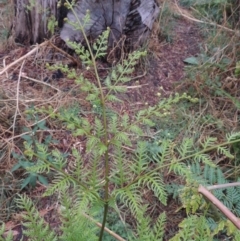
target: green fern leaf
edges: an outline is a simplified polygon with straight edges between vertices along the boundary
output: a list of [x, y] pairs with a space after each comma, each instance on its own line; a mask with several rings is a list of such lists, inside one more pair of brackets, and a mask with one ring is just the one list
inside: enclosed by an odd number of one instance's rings
[[163, 240], [165, 228], [166, 220], [167, 222], [166, 213], [164, 212], [162, 213], [161, 213], [155, 223], [153, 228], [154, 232], [155, 240]]
[[58, 173], [55, 177], [55, 178], [52, 182], [52, 184], [48, 186], [47, 190], [45, 191], [44, 196], [48, 196], [53, 195], [55, 192], [60, 191], [64, 191], [68, 189], [73, 182], [69, 177], [64, 175], [60, 173]]
[[206, 139], [202, 144], [203, 148], [206, 149], [209, 147], [214, 146], [216, 144], [217, 138], [213, 137], [207, 137]]
[[207, 154], [199, 154], [195, 156], [194, 159], [195, 161], [202, 162], [212, 167], [215, 167], [216, 166], [212, 161], [209, 155]]
[[232, 132], [234, 133], [227, 134], [226, 137], [228, 142], [231, 142], [232, 141], [240, 138], [240, 132]]
[[165, 205], [166, 205], [167, 201], [167, 193], [165, 187], [165, 185], [162, 179], [159, 174], [155, 173], [154, 173], [150, 175], [147, 175], [139, 179], [138, 184], [139, 186], [144, 185], [142, 186], [146, 186], [150, 189], [148, 190], [152, 190], [159, 201]]
[[129, 131], [140, 136], [143, 135], [143, 131], [139, 126], [135, 125], [131, 125], [129, 128]]
[[25, 220], [23, 224], [27, 229], [23, 231], [25, 235], [30, 239], [28, 240], [40, 241], [44, 240], [45, 241], [56, 241], [58, 240], [55, 233], [51, 231], [50, 227], [44, 220], [40, 215], [30, 199], [25, 196], [20, 196], [20, 194], [18, 200], [17, 198], [17, 203], [19, 207], [25, 210], [26, 210], [26, 214], [23, 215], [23, 219]]
[[217, 149], [218, 154], [224, 155], [229, 158], [232, 159], [235, 157], [230, 153], [230, 150], [226, 147], [224, 147], [218, 146]]
[[122, 102], [122, 100], [118, 98], [114, 95], [107, 95], [105, 99], [106, 101], [113, 102]]
[[134, 185], [130, 186], [131, 187], [115, 190], [114, 195], [124, 204], [129, 208], [133, 216], [136, 217], [140, 214], [138, 213], [142, 213], [141, 197], [141, 193], [138, 191], [137, 186]]
[[132, 144], [132, 143], [127, 134], [123, 132], [120, 132], [116, 133], [116, 134], [114, 138], [115, 140], [120, 141], [120, 142], [126, 144], [124, 145], [131, 146]]
[[194, 151], [193, 146], [193, 140], [189, 138], [187, 138], [183, 140], [181, 146], [177, 149], [181, 155], [182, 158], [189, 154], [190, 153], [192, 153]]
[[5, 224], [3, 224], [5, 223], [1, 224], [0, 229], [0, 241], [13, 241], [13, 232], [12, 231], [8, 231], [7, 234], [8, 235], [3, 238], [5, 230]]

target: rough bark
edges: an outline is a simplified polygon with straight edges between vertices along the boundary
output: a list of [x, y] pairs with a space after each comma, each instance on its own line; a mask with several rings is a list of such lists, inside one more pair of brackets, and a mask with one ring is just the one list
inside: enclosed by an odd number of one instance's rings
[[[74, 8], [74, 12], [68, 12], [66, 8], [62, 5], [66, 0], [61, 0], [61, 7], [57, 8], [58, 0], [14, 0], [15, 8], [15, 19], [13, 28], [16, 41], [25, 44], [33, 44], [42, 42], [46, 38], [52, 37], [48, 29], [48, 21], [53, 15], [58, 21], [58, 26], [61, 28], [60, 35], [64, 41], [69, 40], [77, 42], [83, 42], [84, 40], [83, 36], [80, 30], [77, 29], [68, 23], [63, 23], [63, 18], [67, 16], [70, 22], [77, 22], [75, 14], [76, 14], [81, 23], [86, 15], [86, 11], [90, 10], [90, 20], [84, 27], [86, 34], [89, 39], [96, 39], [108, 26], [112, 30], [109, 39], [109, 47], [116, 47], [120, 42], [131, 47], [141, 45], [148, 37], [154, 21], [157, 17], [159, 12], [159, 8], [155, 0], [78, 0]], [[126, 42], [122, 41], [123, 38]]]
[[155, 0], [79, 0], [74, 8], [74, 12], [70, 11], [67, 15], [69, 22], [65, 23], [60, 35], [64, 41], [69, 40], [76, 42], [83, 42], [84, 40], [83, 35], [80, 30], [73, 27], [71, 23], [78, 23], [75, 14], [83, 25], [86, 12], [89, 11], [90, 15], [90, 20], [84, 27], [86, 35], [91, 39], [95, 39], [109, 26], [111, 30], [109, 38], [109, 46], [112, 47], [118, 43], [123, 36], [126, 40], [125, 43], [131, 47], [138, 46], [144, 43], [149, 36], [153, 24], [159, 13], [159, 8]]
[[33, 1], [25, 0], [14, 0], [15, 8], [15, 17], [13, 25], [14, 32], [14, 36], [17, 42], [25, 44], [31, 44], [43, 42], [44, 38], [49, 38], [51, 34], [50, 33], [47, 28], [48, 21], [50, 16], [54, 16], [57, 17], [57, 0], [37, 0]]

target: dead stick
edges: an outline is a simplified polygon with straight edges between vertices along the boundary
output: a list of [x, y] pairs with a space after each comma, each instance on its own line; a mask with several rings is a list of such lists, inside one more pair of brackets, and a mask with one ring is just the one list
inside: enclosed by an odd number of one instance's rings
[[[104, 230], [119, 241], [127, 241], [121, 237], [117, 234], [112, 231], [106, 227], [105, 226]], [[98, 222], [88, 215], [83, 213], [84, 216], [88, 219], [93, 222], [99, 227], [101, 228], [102, 226], [102, 224]]]
[[39, 45], [37, 43], [37, 46], [29, 52], [23, 56], [13, 62], [5, 67], [0, 73], [1, 76], [4, 73], [13, 66], [20, 62], [21, 61], [25, 59], [29, 56], [34, 53], [41, 47], [47, 44], [48, 44], [49, 41], [46, 41], [44, 42]]
[[218, 26], [216, 27], [221, 28], [227, 31], [234, 33], [235, 33], [238, 37], [240, 33], [239, 32], [239, 31], [234, 30], [218, 24], [213, 22], [203, 21], [195, 18], [191, 16], [189, 16], [183, 13], [183, 11], [182, 11], [177, 3], [177, 1], [175, 0], [175, 4], [180, 14], [184, 17], [192, 21], [199, 23], [208, 24], [214, 26]]
[[49, 40], [49, 44], [59, 52], [63, 54], [73, 61], [79, 68], [81, 65], [82, 64], [69, 54], [63, 50], [59, 48], [50, 41]]
[[240, 182], [235, 182], [233, 183], [221, 184], [209, 186], [207, 186], [207, 189], [210, 190], [218, 189], [222, 188], [231, 187], [240, 186]]
[[200, 185], [198, 189], [198, 192], [202, 194], [204, 196], [216, 206], [231, 222], [239, 229], [240, 229], [240, 219], [235, 216], [227, 207], [214, 196], [211, 192], [206, 189], [208, 188], [206, 188], [201, 185]]

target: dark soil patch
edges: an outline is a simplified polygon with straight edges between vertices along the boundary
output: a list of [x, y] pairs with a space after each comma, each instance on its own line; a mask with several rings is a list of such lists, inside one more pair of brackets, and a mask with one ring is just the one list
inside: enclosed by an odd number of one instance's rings
[[[150, 58], [147, 71], [147, 75], [139, 79], [139, 84], [143, 86], [137, 90], [131, 90], [129, 94], [130, 102], [133, 103], [141, 102], [142, 104], [147, 103], [151, 105], [155, 104], [159, 98], [159, 93], [165, 96], [168, 96], [173, 93], [175, 84], [184, 79], [185, 75], [184, 69], [185, 65], [184, 61], [187, 57], [196, 56], [200, 50], [199, 46], [201, 42], [201, 36], [198, 27], [182, 18], [177, 18], [173, 31], [173, 38], [171, 42], [158, 42], [154, 44], [153, 54], [152, 58]], [[137, 83], [135, 82], [133, 85]]]

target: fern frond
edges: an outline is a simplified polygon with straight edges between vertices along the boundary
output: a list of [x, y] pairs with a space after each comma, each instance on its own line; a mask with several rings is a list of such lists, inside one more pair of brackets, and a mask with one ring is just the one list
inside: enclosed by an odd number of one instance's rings
[[218, 154], [224, 155], [229, 158], [232, 159], [235, 157], [230, 153], [230, 151], [228, 147], [224, 147], [218, 146], [217, 149]]
[[67, 160], [66, 155], [64, 156], [65, 155], [58, 150], [55, 149], [51, 151], [52, 159], [51, 158], [51, 163], [57, 168], [62, 170], [62, 169], [66, 167], [67, 163]]
[[42, 143], [36, 142], [35, 143], [38, 155], [38, 157], [42, 160], [46, 160], [48, 156], [48, 146]]
[[158, 218], [154, 224], [155, 225], [151, 225], [151, 220], [149, 216], [143, 215], [146, 211], [146, 207], [144, 205], [142, 208], [143, 212], [137, 217], [137, 228], [136, 233], [134, 239], [133, 238], [129, 238], [129, 241], [161, 241], [163, 240], [164, 232], [164, 228], [166, 221], [166, 217], [165, 213], [162, 213]]
[[92, 83], [88, 80], [86, 80], [86, 81], [83, 86], [82, 84], [80, 87], [81, 90], [87, 93], [95, 93], [97, 95], [99, 92], [99, 90], [96, 85]]
[[112, 132], [110, 133], [115, 133], [117, 132], [119, 123], [118, 122], [118, 116], [116, 115], [112, 115], [109, 119], [109, 124], [108, 122], [109, 130]]
[[89, 51], [83, 46], [79, 43], [68, 41], [67, 40], [67, 45], [71, 48], [75, 50], [76, 53], [85, 65], [92, 65], [93, 63], [91, 59], [91, 56]]
[[193, 139], [187, 138], [185, 139], [183, 139], [182, 143], [178, 149], [177, 147], [177, 149], [181, 156], [181, 158], [183, 158], [194, 151], [193, 146], [194, 142], [193, 144]]
[[133, 162], [130, 168], [134, 174], [139, 175], [145, 170], [148, 168], [148, 158], [147, 147], [147, 143], [142, 141], [140, 142], [138, 142], [138, 146], [137, 147], [135, 156], [131, 159], [133, 159]]
[[61, 240], [66, 241], [64, 240], [72, 241], [79, 240], [84, 241], [93, 240], [98, 240], [97, 237], [96, 232], [97, 234], [97, 229], [96, 225], [91, 222], [86, 216], [85, 213], [89, 213], [89, 205], [91, 204], [89, 198], [87, 194], [83, 195], [74, 202], [71, 202], [69, 198], [66, 194], [67, 193], [62, 193], [62, 206], [60, 210], [60, 214], [62, 218], [62, 224], [61, 229], [62, 231]]
[[202, 171], [201, 168], [200, 164], [198, 163], [200, 162], [195, 162], [197, 163], [192, 163], [190, 166], [191, 172], [195, 174], [200, 175]]
[[[136, 233], [134, 239], [130, 238], [130, 240], [128, 241], [154, 241], [154, 237], [153, 234], [150, 229], [150, 218], [148, 216], [140, 215], [137, 218], [137, 228]], [[144, 206], [142, 208], [144, 213], [145, 211], [146, 213], [146, 207]]]
[[[115, 96], [117, 95], [112, 94], [108, 94], [107, 96], [106, 94], [105, 101], [114, 102], [122, 102], [122, 100], [117, 97]], [[114, 89], [115, 88], [111, 88], [111, 90], [114, 90], [115, 93], [115, 90]]]
[[101, 156], [98, 152], [93, 152], [89, 154], [88, 163], [87, 169], [84, 175], [89, 187], [91, 187], [91, 190], [95, 190], [101, 186], [99, 183], [104, 183], [103, 179], [103, 175], [104, 171], [102, 167]]
[[64, 191], [68, 189], [71, 185], [72, 184], [74, 184], [72, 179], [68, 176], [61, 173], [57, 173], [53, 181], [52, 180], [52, 184], [50, 184], [44, 194], [44, 196], [49, 196], [54, 194], [55, 192], [60, 191]]
[[161, 150], [159, 154], [156, 158], [153, 155], [154, 161], [156, 161], [158, 164], [163, 165], [163, 163], [168, 163], [172, 160], [173, 146], [171, 141], [166, 139], [162, 140], [161, 141], [160, 146], [160, 150]]
[[[120, 145], [120, 143], [125, 145], [130, 146], [132, 145], [132, 143], [130, 139], [126, 133], [124, 132], [117, 132], [114, 137], [113, 140], [113, 141], [115, 140], [119, 142]], [[111, 141], [112, 143], [112, 140]]]
[[174, 237], [169, 240], [172, 241], [177, 241], [181, 240], [182, 241], [186, 241], [193, 240], [193, 236], [194, 237], [194, 241], [204, 241], [213, 240], [213, 238], [211, 234], [211, 232], [208, 225], [207, 220], [204, 216], [200, 216], [194, 215], [187, 218], [186, 218], [179, 224], [180, 230]]
[[177, 159], [173, 159], [173, 160], [170, 165], [169, 170], [170, 173], [172, 171], [176, 174], [181, 176], [185, 176], [189, 173], [190, 169], [190, 168], [187, 167], [184, 163], [180, 163], [175, 160]]
[[128, 129], [128, 130], [134, 134], [135, 134], [139, 136], [143, 135], [143, 130], [137, 125], [130, 125]]
[[96, 117], [95, 119], [94, 128], [94, 135], [100, 138], [101, 137], [103, 136], [105, 132], [102, 121], [100, 120]]
[[99, 93], [89, 93], [86, 97], [85, 99], [91, 102], [92, 102], [99, 99]]
[[131, 187], [116, 190], [113, 192], [113, 196], [114, 196], [117, 198], [124, 204], [128, 207], [134, 217], [136, 217], [140, 214], [138, 213], [142, 213], [141, 197], [141, 193], [139, 192], [137, 186], [135, 185], [129, 186]]
[[231, 132], [233, 133], [226, 134], [226, 138], [228, 142], [231, 142], [232, 141], [240, 138], [240, 132]]
[[104, 57], [106, 55], [108, 46], [108, 37], [110, 32], [110, 28], [107, 28], [107, 30], [103, 31], [103, 33], [98, 37], [93, 45], [93, 49], [96, 51], [95, 58], [96, 59], [102, 57]]
[[1, 224], [0, 231], [0, 241], [13, 241], [13, 233], [14, 232], [10, 231], [6, 234], [8, 235], [3, 238], [5, 230], [5, 224], [3, 224], [5, 223]]
[[80, 183], [86, 181], [89, 174], [88, 166], [84, 165], [84, 160], [81, 154], [78, 149], [72, 148], [72, 159], [74, 160], [69, 161], [67, 167], [67, 171], [68, 173], [72, 178], [74, 180], [78, 183]]
[[165, 205], [167, 204], [167, 193], [165, 187], [165, 185], [162, 179], [159, 174], [155, 173], [154, 173], [147, 175], [139, 179], [138, 184], [139, 186], [143, 185], [148, 187], [148, 189], [153, 191], [155, 196], [156, 196], [161, 203]]
[[[113, 86], [109, 86], [109, 91], [114, 92], [114, 95], [118, 93], [125, 93], [127, 91], [127, 87], [125, 86], [111, 85]], [[106, 100], [109, 100], [109, 98], [106, 98]], [[121, 100], [120, 100], [121, 102], [123, 101]], [[109, 94], [108, 96], [110, 96]]]
[[[101, 139], [96, 136], [92, 135], [93, 136], [89, 136], [89, 137], [86, 144], [86, 149], [88, 153], [89, 153], [93, 151], [99, 151], [100, 154], [101, 152], [105, 150], [101, 150], [99, 148], [101, 143]], [[103, 145], [104, 149], [106, 148], [106, 146], [105, 148], [103, 143]]]
[[226, 180], [222, 171], [219, 167], [216, 169], [216, 171], [217, 183], [222, 184], [226, 183]]
[[205, 141], [202, 143], [201, 142], [203, 149], [208, 149], [206, 148], [211, 147], [215, 145], [216, 145], [217, 138], [213, 137], [207, 137]]
[[120, 146], [115, 146], [115, 148], [113, 156], [113, 166], [110, 180], [118, 186], [123, 187], [128, 180], [128, 178], [132, 176], [132, 173], [129, 168], [128, 159], [126, 154], [122, 149]]
[[36, 164], [36, 165], [25, 168], [27, 169], [27, 171], [34, 173], [49, 173], [51, 168], [51, 167], [50, 163], [46, 163], [40, 160], [38, 160]]
[[28, 197], [19, 195], [19, 197], [17, 200], [17, 205], [22, 209], [26, 210], [26, 214], [23, 215], [23, 219], [25, 220], [23, 224], [27, 229], [23, 231], [25, 235], [30, 239], [28, 240], [40, 241], [44, 240], [45, 241], [56, 241], [58, 240], [54, 232], [52, 231], [51, 231], [50, 227], [44, 220], [40, 215], [38, 211], [33, 204], [33, 202]]
[[223, 193], [223, 189], [215, 189], [217, 190], [213, 190], [213, 192], [214, 196], [220, 200], [224, 199], [225, 198], [225, 194]]
[[206, 179], [208, 183], [212, 185], [216, 183], [217, 181], [216, 171], [215, 167], [209, 166], [210, 165], [205, 165], [204, 170], [204, 178]]
[[166, 217], [166, 213], [164, 212], [160, 214], [153, 227], [154, 235], [156, 241], [159, 240], [159, 241], [163, 240], [164, 232], [165, 225], [167, 220]]
[[106, 87], [108, 88], [112, 86], [112, 81], [109, 75], [105, 78], [104, 82]]
[[208, 166], [214, 167], [216, 166], [212, 161], [209, 155], [207, 154], [201, 153], [197, 153], [197, 154], [194, 158], [195, 161], [202, 162], [205, 164], [210, 165]]
[[142, 121], [144, 125], [146, 125], [150, 127], [156, 126], [155, 125], [155, 123], [150, 119], [146, 118], [145, 117]]

